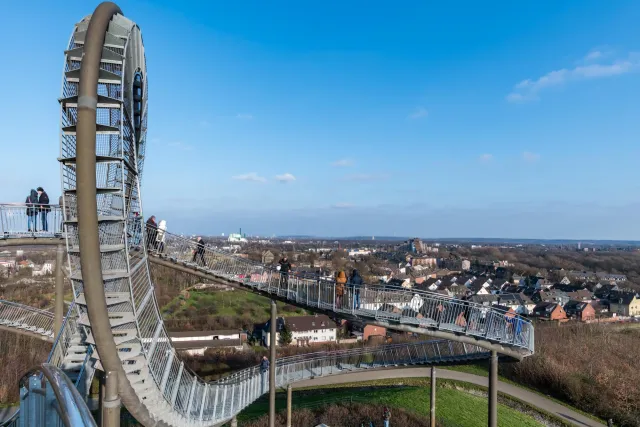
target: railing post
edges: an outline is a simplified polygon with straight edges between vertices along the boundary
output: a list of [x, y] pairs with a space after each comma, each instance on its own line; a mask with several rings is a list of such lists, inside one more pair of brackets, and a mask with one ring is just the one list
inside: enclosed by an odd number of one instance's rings
[[436, 427], [436, 375], [435, 366], [431, 366], [431, 378], [430, 401], [430, 427]]
[[56, 254], [55, 281], [55, 307], [54, 330], [56, 337], [60, 332], [62, 326], [64, 315], [64, 280], [62, 268], [64, 260], [64, 248], [62, 244], [57, 245]]
[[102, 403], [103, 409], [103, 427], [120, 427], [120, 409], [121, 403], [118, 394], [118, 376], [116, 371], [110, 371], [105, 374], [105, 390]]
[[287, 387], [287, 417], [286, 426], [288, 427], [292, 427], [292, 387], [290, 383]]
[[488, 401], [489, 405], [488, 412], [488, 423], [489, 427], [497, 427], [497, 402], [498, 380], [498, 356], [496, 350], [491, 350], [490, 369], [489, 378]]
[[277, 324], [277, 308], [275, 300], [271, 300], [271, 310], [270, 333], [270, 353], [269, 376], [269, 427], [275, 427], [275, 410], [276, 388], [276, 346]]

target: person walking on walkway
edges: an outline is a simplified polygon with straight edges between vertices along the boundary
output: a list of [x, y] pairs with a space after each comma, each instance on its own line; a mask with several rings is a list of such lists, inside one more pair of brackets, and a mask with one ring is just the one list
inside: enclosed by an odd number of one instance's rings
[[293, 267], [292, 263], [288, 259], [286, 255], [279, 260], [278, 264], [280, 267], [280, 286], [283, 290], [288, 287], [289, 274]]
[[29, 232], [37, 232], [38, 206], [38, 194], [35, 189], [30, 189], [30, 195], [25, 199], [26, 208], [26, 212]]
[[146, 241], [147, 249], [148, 251], [155, 250], [156, 246], [156, 242], [157, 224], [155, 220], [155, 216], [153, 214], [146, 222], [146, 232], [147, 236]]
[[37, 188], [38, 199], [38, 203], [41, 217], [42, 227], [42, 231], [48, 232], [48, 214], [51, 209], [50, 204], [49, 198], [47, 194], [41, 186]]
[[261, 379], [261, 383], [262, 393], [266, 392], [265, 391], [265, 388], [266, 380], [268, 373], [270, 365], [270, 363], [267, 357], [268, 356], [263, 356], [262, 360], [260, 364]]
[[357, 269], [354, 269], [349, 279], [350, 284], [353, 290], [353, 309], [360, 309], [360, 289], [363, 282], [362, 278], [359, 273]]
[[384, 407], [383, 414], [384, 427], [390, 427], [390, 423], [391, 413], [388, 407]]
[[197, 241], [196, 249], [195, 249], [192, 261], [198, 264], [199, 265], [204, 266], [205, 264], [205, 257], [204, 259], [205, 251], [205, 243], [202, 237], [198, 236], [197, 239], [196, 243]]
[[345, 290], [345, 285], [347, 281], [346, 275], [344, 271], [340, 270], [336, 275], [336, 308], [341, 309], [343, 306], [343, 298]]

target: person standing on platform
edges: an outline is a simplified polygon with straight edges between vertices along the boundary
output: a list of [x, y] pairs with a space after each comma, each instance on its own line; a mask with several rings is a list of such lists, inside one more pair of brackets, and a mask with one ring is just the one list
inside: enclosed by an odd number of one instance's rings
[[38, 203], [41, 217], [42, 227], [42, 231], [48, 231], [48, 214], [51, 209], [50, 204], [49, 198], [47, 194], [41, 186], [37, 188], [38, 199]]
[[38, 194], [36, 190], [32, 189], [29, 196], [26, 197], [25, 203], [27, 207], [26, 212], [29, 232], [37, 232], [38, 214]]

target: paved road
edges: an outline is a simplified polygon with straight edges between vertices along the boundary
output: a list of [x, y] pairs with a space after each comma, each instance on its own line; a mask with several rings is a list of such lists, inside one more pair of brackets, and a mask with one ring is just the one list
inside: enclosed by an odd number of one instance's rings
[[[499, 391], [529, 403], [533, 406], [555, 415], [577, 426], [600, 427], [604, 425], [538, 394], [510, 384], [499, 382]], [[430, 368], [400, 368], [368, 371], [330, 376], [295, 383], [295, 388], [319, 386], [393, 378], [426, 377], [430, 377]], [[472, 374], [442, 369], [437, 369], [436, 374], [438, 378], [448, 379], [466, 382], [482, 386], [488, 387], [488, 378]]]

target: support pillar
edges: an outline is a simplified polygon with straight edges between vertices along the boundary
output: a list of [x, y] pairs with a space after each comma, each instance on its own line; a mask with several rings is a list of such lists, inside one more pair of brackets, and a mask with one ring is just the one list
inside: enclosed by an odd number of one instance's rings
[[231, 421], [231, 427], [238, 427], [238, 425], [237, 418], [234, 416]]
[[492, 349], [491, 353], [489, 378], [488, 401], [489, 406], [488, 413], [488, 427], [497, 427], [497, 407], [498, 401], [497, 397], [498, 393], [498, 356], [496, 351]]
[[430, 427], [436, 427], [436, 373], [435, 368], [436, 367], [432, 366], [430, 375], [431, 379], [430, 400]]
[[104, 427], [103, 416], [103, 402], [105, 394], [105, 381], [104, 372], [100, 370], [95, 370], [95, 374], [98, 380], [98, 404], [99, 408], [97, 416], [98, 417], [97, 422], [98, 427]]
[[57, 245], [56, 254], [55, 283], [55, 303], [54, 326], [54, 331], [56, 335], [56, 339], [60, 331], [64, 317], [64, 279], [63, 275], [64, 249], [63, 244]]
[[286, 426], [288, 427], [292, 427], [292, 386], [289, 384], [287, 387], [287, 419]]
[[269, 376], [269, 427], [275, 427], [275, 419], [276, 381], [276, 347], [277, 339], [276, 341], [277, 329], [277, 308], [275, 300], [271, 300], [271, 309], [270, 332], [270, 353]]
[[113, 371], [105, 373], [105, 387], [102, 405], [102, 412], [103, 422], [102, 427], [120, 427], [120, 414], [121, 402], [118, 393], [118, 379], [117, 372]]

